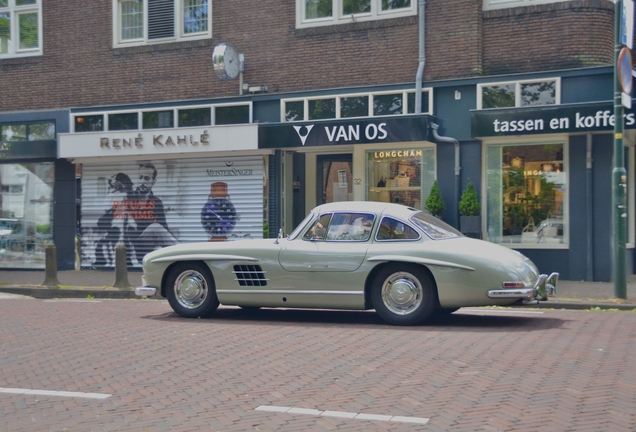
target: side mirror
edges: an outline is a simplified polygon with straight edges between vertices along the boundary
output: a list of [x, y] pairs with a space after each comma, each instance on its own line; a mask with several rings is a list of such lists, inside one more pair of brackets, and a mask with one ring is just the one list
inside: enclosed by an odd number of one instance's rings
[[284, 238], [283, 237], [283, 229], [281, 228], [279, 228], [278, 235], [274, 243], [274, 244], [278, 244], [280, 239]]

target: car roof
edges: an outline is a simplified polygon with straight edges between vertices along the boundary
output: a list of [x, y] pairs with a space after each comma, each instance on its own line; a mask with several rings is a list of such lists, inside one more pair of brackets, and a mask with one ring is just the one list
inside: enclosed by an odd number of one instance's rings
[[415, 212], [419, 212], [420, 210], [405, 206], [401, 204], [367, 201], [343, 201], [319, 205], [316, 209], [319, 213], [334, 212], [365, 212], [374, 213], [380, 215], [384, 214], [406, 220]]

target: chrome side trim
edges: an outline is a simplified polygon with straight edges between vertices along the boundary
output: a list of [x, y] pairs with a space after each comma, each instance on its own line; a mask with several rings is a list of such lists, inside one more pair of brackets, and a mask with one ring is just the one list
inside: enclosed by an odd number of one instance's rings
[[373, 257], [367, 259], [367, 261], [373, 262], [378, 261], [398, 261], [416, 263], [426, 265], [431, 265], [438, 266], [455, 268], [472, 271], [475, 271], [475, 269], [471, 267], [451, 262], [437, 260], [424, 258], [419, 258], [410, 256], [390, 255], [380, 256], [382, 255]]
[[157, 288], [152, 287], [148, 286], [141, 286], [135, 288], [135, 295], [145, 298], [156, 295], [157, 289]]
[[202, 260], [205, 261], [248, 261], [252, 262], [259, 261], [255, 258], [244, 256], [235, 255], [219, 254], [183, 254], [185, 255], [180, 255], [165, 257], [156, 258], [151, 261], [153, 263], [180, 261]]
[[283, 294], [288, 295], [292, 294], [309, 295], [363, 295], [365, 291], [324, 291], [302, 290], [233, 290], [220, 290], [216, 289], [218, 294]]

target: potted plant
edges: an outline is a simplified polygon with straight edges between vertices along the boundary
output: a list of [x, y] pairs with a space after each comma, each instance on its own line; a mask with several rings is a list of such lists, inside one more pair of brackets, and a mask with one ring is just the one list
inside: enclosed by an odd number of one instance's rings
[[441, 215], [445, 211], [446, 207], [441, 194], [437, 181], [435, 180], [431, 189], [431, 191], [425, 203], [425, 208], [432, 214], [437, 217]]
[[460, 231], [470, 237], [481, 238], [481, 228], [480, 205], [476, 190], [473, 183], [469, 182], [466, 188], [463, 192], [459, 203], [460, 221]]

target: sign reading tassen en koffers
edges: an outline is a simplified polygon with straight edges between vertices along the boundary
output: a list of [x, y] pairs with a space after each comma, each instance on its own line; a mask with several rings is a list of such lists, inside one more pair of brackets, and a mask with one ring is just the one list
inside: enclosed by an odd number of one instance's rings
[[[610, 131], [614, 130], [614, 120], [613, 107], [611, 103], [604, 103], [600, 104], [570, 105], [561, 105], [527, 108], [484, 110], [471, 112], [471, 131], [473, 137], [503, 136], [566, 133], [572, 133]], [[624, 126], [628, 129], [636, 129], [636, 112], [631, 109], [624, 112]]]

